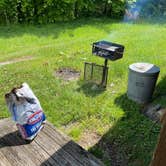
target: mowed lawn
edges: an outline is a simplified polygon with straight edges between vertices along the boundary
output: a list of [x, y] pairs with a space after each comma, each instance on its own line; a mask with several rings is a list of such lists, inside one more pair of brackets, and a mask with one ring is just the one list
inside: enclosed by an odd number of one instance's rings
[[[55, 24], [45, 25], [16, 25], [0, 26], [0, 62], [16, 59], [29, 56], [35, 59], [3, 66], [0, 66], [0, 118], [10, 117], [4, 99], [4, 94], [22, 83], [27, 82], [31, 87], [39, 99], [47, 117], [48, 121], [52, 122], [56, 127], [67, 134], [105, 162], [105, 164], [110, 166], [112, 162], [119, 164], [130, 166], [147, 166], [151, 159], [155, 147], [160, 126], [156, 125], [153, 126], [153, 122], [140, 114], [141, 106], [129, 100], [126, 95], [128, 76], [128, 65], [135, 62], [147, 62], [155, 64], [160, 67], [161, 70], [156, 90], [153, 99], [153, 104], [159, 104], [166, 106], [166, 33], [166, 24], [162, 23], [153, 23], [144, 21], [132, 24], [103, 18], [101, 19], [90, 18], [65, 23], [59, 22]], [[125, 53], [123, 59], [113, 62], [109, 61], [109, 73], [107, 90], [103, 91], [85, 85], [83, 79], [84, 62], [94, 62], [98, 64], [103, 64], [104, 60], [91, 54], [92, 43], [100, 40], [106, 40], [119, 43], [125, 45]], [[65, 67], [72, 68], [81, 72], [81, 76], [79, 80], [68, 82], [61, 80], [55, 76], [56, 70]]]

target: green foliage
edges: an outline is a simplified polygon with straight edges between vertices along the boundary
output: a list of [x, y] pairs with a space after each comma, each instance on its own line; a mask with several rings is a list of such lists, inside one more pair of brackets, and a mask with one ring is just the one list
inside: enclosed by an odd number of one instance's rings
[[38, 24], [47, 23], [53, 23], [57, 21], [71, 20], [82, 17], [93, 16], [107, 16], [113, 18], [119, 18], [123, 16], [126, 8], [126, 2], [129, 6], [135, 4], [144, 4], [140, 6], [141, 10], [141, 15], [150, 17], [155, 16], [166, 16], [166, 0], [160, 0], [159, 1], [153, 0], [145, 0], [147, 1], [139, 0], [60, 0], [62, 1], [54, 0], [0, 0], [0, 23], [7, 23], [5, 24], [14, 23], [34, 23]]
[[125, 5], [124, 1], [120, 0], [119, 1], [115, 0], [112, 0], [112, 13], [111, 13], [114, 18], [119, 18], [117, 17], [123, 16], [124, 10], [125, 10], [125, 6], [124, 3]]
[[0, 0], [0, 22], [4, 22], [8, 24], [10, 22], [16, 22], [17, 20], [17, 0]]
[[101, 16], [106, 15], [104, 16], [118, 17], [122, 16], [124, 9], [125, 4], [124, 0], [70, 0], [60, 0], [62, 1], [54, 0], [0, 0], [0, 23], [11, 23], [15, 22], [24, 23], [52, 23], [56, 21], [63, 20], [70, 20], [81, 17], [92, 16], [92, 15]]
[[95, 11], [96, 15], [102, 15], [109, 16], [113, 18], [121, 18], [119, 17], [123, 16], [124, 11], [125, 7], [125, 3], [127, 3], [123, 0], [96, 0], [95, 4], [96, 2]]

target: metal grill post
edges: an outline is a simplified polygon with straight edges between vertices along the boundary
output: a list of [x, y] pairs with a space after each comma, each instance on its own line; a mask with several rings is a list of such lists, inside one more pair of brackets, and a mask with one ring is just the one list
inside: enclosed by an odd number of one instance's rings
[[102, 81], [101, 85], [106, 87], [107, 83], [107, 77], [108, 71], [107, 73], [108, 69], [107, 71], [108, 67], [107, 68], [108, 60], [108, 59], [105, 59], [103, 71]]

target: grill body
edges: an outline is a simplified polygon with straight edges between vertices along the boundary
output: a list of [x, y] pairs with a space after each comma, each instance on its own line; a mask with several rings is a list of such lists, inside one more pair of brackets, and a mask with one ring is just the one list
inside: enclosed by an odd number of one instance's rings
[[92, 50], [92, 54], [95, 55], [102, 57], [106, 59], [108, 59], [114, 61], [123, 57], [124, 47], [123, 45], [118, 44], [106, 41], [101, 41], [93, 43]]

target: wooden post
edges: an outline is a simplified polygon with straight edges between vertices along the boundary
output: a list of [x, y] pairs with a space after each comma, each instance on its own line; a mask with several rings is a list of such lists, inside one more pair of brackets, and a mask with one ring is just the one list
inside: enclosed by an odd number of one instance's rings
[[162, 126], [159, 137], [158, 144], [154, 153], [154, 155], [151, 163], [150, 166], [166, 166], [166, 109], [163, 111], [164, 113], [161, 119]]

